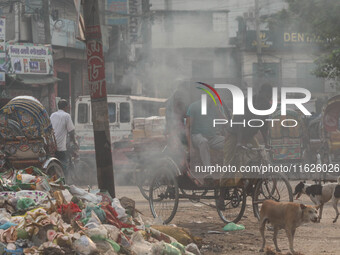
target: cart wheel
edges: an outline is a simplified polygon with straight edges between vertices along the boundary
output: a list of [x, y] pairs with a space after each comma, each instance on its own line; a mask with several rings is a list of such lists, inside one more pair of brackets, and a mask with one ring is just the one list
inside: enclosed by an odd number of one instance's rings
[[270, 199], [279, 202], [293, 202], [293, 195], [292, 188], [287, 178], [280, 174], [269, 176], [269, 177], [265, 179], [259, 179], [256, 184], [253, 196], [252, 195], [252, 200], [254, 216], [260, 219], [260, 210], [262, 203], [266, 200]]
[[[244, 213], [246, 206], [246, 198], [247, 198], [245, 190], [241, 187], [232, 187], [228, 188], [224, 188], [224, 191], [222, 189], [216, 190], [215, 191], [215, 199], [217, 211], [219, 216], [222, 220], [224, 223], [228, 223], [232, 222], [236, 223], [241, 220], [242, 217]], [[222, 191], [224, 192], [225, 192], [223, 204], [220, 202], [219, 198]]]
[[176, 213], [178, 207], [179, 197], [179, 192], [178, 183], [176, 178], [175, 173], [165, 169], [159, 169], [159, 171], [154, 177], [152, 181], [150, 186], [149, 197], [149, 203], [151, 212], [154, 218], [158, 217], [165, 223], [163, 224], [168, 224], [174, 217]]
[[154, 165], [150, 165], [152, 166], [142, 169], [137, 169], [140, 171], [136, 172], [136, 184], [138, 187], [141, 193], [146, 200], [149, 200], [150, 183], [153, 178], [153, 175], [154, 171], [152, 170], [156, 170], [156, 166]]
[[136, 177], [136, 184], [138, 187], [141, 193], [146, 200], [149, 200], [149, 198], [150, 184], [154, 177], [154, 174], [158, 172], [162, 165], [163, 160], [162, 160], [158, 162], [153, 162], [150, 164], [145, 166], [140, 169], [137, 169], [135, 179]]
[[141, 168], [143, 169], [137, 169], [140, 171], [136, 171], [136, 184], [138, 187], [141, 193], [146, 200], [149, 200], [149, 194], [151, 181], [153, 180], [156, 173], [163, 171], [169, 171], [175, 173], [177, 172], [177, 167], [174, 162], [170, 159], [166, 157], [159, 159], [152, 162], [148, 165], [147, 165]]
[[45, 172], [49, 177], [56, 176], [57, 178], [64, 177], [65, 177], [62, 166], [58, 163], [54, 161], [53, 161], [48, 164], [48, 165]]

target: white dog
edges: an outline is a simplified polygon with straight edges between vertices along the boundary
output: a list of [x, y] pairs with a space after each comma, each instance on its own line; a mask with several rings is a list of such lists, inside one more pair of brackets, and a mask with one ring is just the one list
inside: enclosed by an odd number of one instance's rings
[[334, 224], [337, 220], [339, 216], [339, 212], [337, 206], [338, 202], [340, 198], [340, 176], [338, 179], [338, 183], [330, 183], [322, 185], [320, 184], [307, 184], [304, 182], [300, 182], [295, 188], [295, 190], [294, 195], [298, 195], [296, 197], [297, 200], [302, 194], [304, 194], [308, 195], [315, 205], [317, 205], [320, 209], [318, 220], [320, 222], [322, 215], [323, 205], [332, 199], [332, 204], [334, 209], [336, 213], [336, 216], [333, 221]]

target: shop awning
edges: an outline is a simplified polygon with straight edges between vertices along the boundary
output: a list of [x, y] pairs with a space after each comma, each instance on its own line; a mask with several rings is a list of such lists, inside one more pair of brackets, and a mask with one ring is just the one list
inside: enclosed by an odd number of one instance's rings
[[34, 85], [34, 84], [38, 85], [55, 83], [56, 82], [61, 80], [59, 78], [49, 75], [31, 75], [17, 74], [15, 77], [15, 79], [24, 84], [31, 85], [31, 84]]

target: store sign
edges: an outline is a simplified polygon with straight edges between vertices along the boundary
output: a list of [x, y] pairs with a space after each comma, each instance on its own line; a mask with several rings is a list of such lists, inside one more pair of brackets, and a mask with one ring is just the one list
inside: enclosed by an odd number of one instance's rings
[[53, 66], [52, 51], [51, 47], [44, 46], [40, 45], [28, 44], [7, 44], [7, 53], [10, 60], [7, 69], [7, 73], [18, 74], [48, 74], [53, 75]]
[[76, 48], [81, 49], [85, 49], [85, 44], [82, 42], [76, 39], [77, 28], [77, 24], [73, 20], [61, 19], [54, 21], [51, 18], [50, 23], [51, 23], [52, 45], [56, 45], [59, 46]]
[[[261, 48], [264, 49], [273, 49], [275, 46], [274, 40], [273, 40], [270, 32], [268, 31], [260, 31], [260, 36]], [[256, 31], [247, 31], [246, 38], [246, 45], [247, 49], [256, 50], [258, 44], [257, 39]]]
[[120, 25], [127, 24], [128, 22], [128, 17], [126, 16], [121, 15], [121, 16], [118, 14], [128, 14], [128, 5], [127, 0], [106, 0], [106, 11], [107, 9], [110, 13], [107, 14], [107, 22], [106, 20], [107, 25]]
[[25, 0], [25, 4], [24, 5], [25, 9], [25, 13], [28, 14], [40, 13], [39, 12], [39, 11], [42, 7], [43, 0]]
[[[290, 32], [282, 30], [274, 31], [270, 31], [260, 31], [260, 38], [261, 46], [262, 50], [278, 50], [294, 48], [305, 47], [315, 47], [317, 44], [322, 42], [322, 40], [314, 35], [306, 33], [300, 32]], [[246, 32], [246, 48], [249, 50], [256, 50], [257, 46], [257, 40], [256, 31], [251, 30]]]
[[142, 12], [142, 5], [140, 0], [129, 0], [129, 12], [130, 16], [129, 21], [129, 29], [130, 43], [141, 43], [141, 38], [140, 40], [141, 35], [140, 31], [141, 19], [142, 18], [138, 17]]
[[[5, 68], [3, 67], [6, 61], [6, 42], [5, 44], [6, 36], [5, 37], [6, 29], [6, 19], [3, 17], [1, 17], [0, 20], [0, 70], [2, 70]], [[0, 85], [5, 85], [5, 72], [1, 71], [0, 72]]]

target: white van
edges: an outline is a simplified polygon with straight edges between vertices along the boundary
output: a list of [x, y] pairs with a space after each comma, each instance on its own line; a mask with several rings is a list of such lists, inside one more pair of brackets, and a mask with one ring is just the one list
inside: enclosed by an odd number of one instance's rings
[[[111, 142], [113, 143], [125, 137], [127, 137], [131, 134], [133, 118], [133, 108], [130, 96], [116, 95], [108, 95], [107, 98], [108, 102], [109, 124], [111, 136]], [[94, 139], [90, 96], [81, 96], [77, 98], [75, 106], [75, 130], [78, 140], [80, 147], [80, 154], [94, 154]]]

